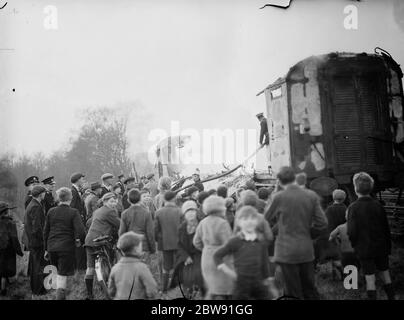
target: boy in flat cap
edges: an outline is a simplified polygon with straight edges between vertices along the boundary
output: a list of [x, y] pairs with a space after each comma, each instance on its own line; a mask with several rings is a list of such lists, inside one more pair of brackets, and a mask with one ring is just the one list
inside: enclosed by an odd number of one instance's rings
[[45, 212], [46, 215], [48, 211], [49, 211], [49, 209], [56, 206], [56, 202], [54, 197], [53, 194], [54, 187], [56, 183], [53, 176], [42, 180], [42, 183], [46, 190], [43, 202], [42, 204], [44, 208]]
[[85, 244], [87, 259], [87, 266], [85, 278], [87, 293], [87, 299], [92, 300], [93, 298], [93, 282], [95, 271], [95, 260], [97, 253], [97, 244], [92, 241], [101, 236], [109, 235], [114, 239], [118, 239], [118, 232], [120, 224], [120, 220], [116, 212], [117, 199], [115, 193], [109, 192], [102, 197], [103, 206], [95, 211], [93, 214], [92, 221], [89, 230], [85, 239]]
[[107, 193], [112, 192], [113, 184], [113, 180], [114, 176], [110, 173], [106, 173], [101, 176], [102, 186], [102, 190], [101, 197], [102, 197]]
[[33, 295], [41, 295], [46, 293], [43, 284], [43, 271], [46, 264], [44, 258], [44, 249], [43, 232], [45, 221], [45, 213], [41, 203], [44, 197], [46, 190], [44, 187], [37, 185], [32, 188], [31, 196], [32, 194], [32, 199], [26, 209], [24, 220], [24, 232], [26, 236], [29, 253], [29, 268], [30, 284]]
[[86, 198], [85, 201], [86, 212], [87, 214], [86, 220], [87, 218], [87, 223], [91, 218], [92, 216], [94, 211], [99, 208], [99, 201], [101, 196], [102, 188], [101, 183], [97, 182], [93, 182], [92, 184], [91, 182], [89, 194]]
[[11, 208], [6, 202], [0, 201], [0, 272], [1, 288], [0, 295], [6, 295], [6, 290], [7, 278], [15, 276], [16, 272], [16, 254], [22, 257], [23, 253], [18, 239], [16, 225], [12, 217], [8, 214], [10, 209], [14, 209], [15, 207]]
[[36, 176], [31, 176], [25, 180], [25, 185], [28, 189], [27, 195], [26, 196], [24, 200], [24, 205], [25, 209], [26, 209], [32, 198], [31, 195], [32, 189], [34, 186], [39, 184], [39, 178]]
[[[81, 193], [81, 189], [85, 182], [84, 177], [86, 176], [81, 173], [74, 173], [71, 177], [72, 189], [71, 187], [72, 195], [72, 199], [70, 205], [71, 208], [77, 209], [79, 213], [83, 223], [85, 226], [86, 220], [86, 214], [85, 205]], [[77, 247], [76, 250], [76, 270], [86, 270], [86, 255], [84, 247]]]

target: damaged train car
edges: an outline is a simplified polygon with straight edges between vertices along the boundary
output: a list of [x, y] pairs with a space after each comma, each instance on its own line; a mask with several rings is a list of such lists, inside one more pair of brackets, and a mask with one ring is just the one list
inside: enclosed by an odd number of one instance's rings
[[284, 78], [280, 78], [258, 94], [265, 93], [266, 99], [268, 128], [270, 136], [270, 159], [273, 172], [277, 172], [281, 166], [290, 165], [298, 171], [305, 172], [313, 188], [321, 194], [328, 194], [338, 185], [347, 187], [352, 195], [352, 176], [359, 171], [366, 171], [374, 177], [377, 191], [395, 187], [402, 189], [404, 185], [404, 144], [402, 72], [400, 67], [386, 51], [376, 48], [374, 54], [360, 53], [333, 53], [310, 57], [301, 61], [292, 67]]

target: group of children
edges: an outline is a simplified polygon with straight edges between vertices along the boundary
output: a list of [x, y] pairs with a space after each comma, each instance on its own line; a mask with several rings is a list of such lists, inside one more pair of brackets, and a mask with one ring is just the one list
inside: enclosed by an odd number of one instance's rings
[[[274, 195], [283, 190], [277, 190], [270, 196], [271, 191], [262, 192], [260, 199], [253, 190], [244, 190], [230, 201], [226, 194], [222, 197], [223, 185], [216, 192], [212, 192], [199, 203], [198, 196], [185, 202], [180, 210], [176, 204], [174, 192], [166, 192], [164, 199], [164, 206], [156, 212], [156, 231], [157, 241], [163, 241], [161, 246], [163, 261], [162, 291], [181, 285], [191, 297], [196, 288], [205, 299], [265, 299], [274, 298], [271, 288], [274, 278], [274, 266], [270, 260], [271, 247], [274, 237], [268, 223], [258, 209], [262, 206], [261, 200], [266, 197], [265, 210], [269, 207]], [[389, 263], [388, 259], [391, 249], [390, 233], [386, 215], [383, 206], [371, 196], [374, 182], [370, 175], [362, 172], [354, 176], [353, 183], [358, 199], [347, 208], [344, 203], [347, 197], [343, 190], [338, 189], [333, 192], [333, 203], [326, 208], [325, 213], [328, 223], [328, 241], [337, 247], [339, 254], [339, 261], [333, 261], [343, 269], [347, 265], [356, 266], [365, 276], [368, 299], [376, 299], [375, 275], [378, 270], [384, 283], [383, 287], [389, 300], [394, 299], [395, 295], [389, 271]], [[120, 261], [112, 270], [110, 284], [111, 292], [125, 292], [125, 299], [130, 287], [139, 288], [137, 279], [144, 279], [144, 292], [136, 297], [154, 297], [157, 292], [157, 285], [149, 271], [133, 257], [133, 266], [128, 265], [129, 258]], [[132, 256], [139, 251], [140, 242], [135, 234], [127, 233], [120, 238], [119, 244], [126, 238], [132, 240], [133, 248], [128, 249], [128, 256]], [[229, 219], [229, 203], [237, 206], [233, 217]], [[119, 282], [126, 289], [116, 290]], [[174, 267], [174, 272], [169, 285], [170, 273]], [[125, 270], [125, 264], [130, 271], [130, 277]], [[116, 281], [120, 277], [124, 277], [125, 281]], [[166, 241], [168, 235], [172, 238]]]
[[[160, 270], [160, 292], [164, 293], [178, 286], [186, 297], [196, 297], [210, 299], [266, 299], [275, 298], [273, 288], [276, 265], [270, 261], [273, 254], [273, 245], [277, 240], [277, 226], [271, 225], [264, 217], [263, 213], [268, 212], [275, 196], [283, 192], [282, 187], [275, 190], [263, 188], [256, 190], [254, 185], [248, 185], [240, 192], [228, 197], [226, 187], [222, 185], [217, 190], [203, 191], [191, 187], [186, 199], [177, 196], [177, 193], [165, 187], [155, 198], [159, 204], [153, 218], [154, 236], [162, 262]], [[358, 199], [347, 208], [344, 204], [346, 196], [344, 191], [338, 189], [333, 192], [333, 203], [322, 213], [328, 220], [328, 242], [338, 247], [339, 259], [333, 263], [342, 267], [350, 265], [360, 268], [365, 276], [368, 298], [376, 299], [375, 273], [379, 270], [384, 284], [384, 289], [389, 299], [394, 299], [395, 296], [389, 271], [389, 256], [391, 249], [390, 231], [384, 207], [371, 196], [374, 182], [370, 175], [362, 172], [354, 176], [353, 183]], [[145, 235], [129, 228], [121, 232], [117, 244], [122, 256], [112, 269], [108, 283], [109, 296], [114, 299], [154, 299], [160, 297], [158, 286], [144, 258]], [[0, 246], [0, 276], [5, 277], [9, 276], [4, 272], [5, 257], [9, 246], [17, 246], [15, 232], [9, 232], [6, 245]], [[9, 209], [8, 204], [0, 203], [0, 230], [8, 230], [10, 222], [6, 215]], [[155, 251], [148, 249], [151, 255]]]

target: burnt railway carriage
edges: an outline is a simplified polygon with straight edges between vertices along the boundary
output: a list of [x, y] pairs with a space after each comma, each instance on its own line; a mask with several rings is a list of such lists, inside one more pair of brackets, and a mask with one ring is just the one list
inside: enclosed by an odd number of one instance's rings
[[284, 78], [280, 78], [257, 95], [265, 92], [267, 109], [267, 118], [270, 137], [270, 154], [272, 170], [276, 173], [282, 165], [290, 165], [299, 171], [305, 171], [311, 184], [323, 195], [329, 194], [338, 185], [351, 186], [353, 174], [359, 171], [365, 171], [371, 174], [375, 179], [377, 190], [394, 187], [404, 187], [404, 145], [402, 72], [399, 66], [388, 53], [384, 52], [374, 54], [334, 53], [310, 57], [294, 65]]

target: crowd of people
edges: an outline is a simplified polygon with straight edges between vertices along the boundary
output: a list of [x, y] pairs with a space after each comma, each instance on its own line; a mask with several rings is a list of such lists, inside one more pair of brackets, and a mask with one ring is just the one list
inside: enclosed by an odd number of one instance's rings
[[[94, 299], [95, 258], [98, 244], [94, 240], [107, 234], [115, 240], [118, 254], [108, 280], [108, 295], [114, 299], [154, 299], [178, 286], [186, 297], [199, 297], [207, 299], [275, 299], [282, 293], [285, 297], [301, 299], [320, 299], [315, 280], [316, 263], [325, 247], [334, 252], [332, 263], [335, 268], [341, 270], [348, 265], [356, 266], [365, 277], [368, 299], [376, 299], [376, 273], [380, 272], [388, 299], [394, 299], [395, 295], [389, 271], [389, 256], [391, 249], [390, 231], [384, 207], [371, 196], [374, 182], [371, 176], [363, 172], [357, 173], [352, 180], [358, 199], [345, 207], [346, 193], [338, 188], [333, 193], [333, 202], [325, 207], [316, 193], [306, 187], [307, 182], [304, 173], [296, 174], [292, 168], [284, 167], [277, 173], [277, 186], [257, 189], [254, 181], [249, 181], [233, 194], [228, 194], [228, 189], [224, 184], [213, 190], [205, 190], [198, 173], [193, 174], [194, 183], [181, 194], [173, 190], [170, 177], [161, 177], [157, 182], [152, 173], [138, 181], [133, 177], [118, 176], [116, 182], [113, 174], [103, 174], [100, 182], [86, 183], [84, 174], [76, 173], [71, 176], [71, 188], [63, 187], [56, 190], [56, 198], [52, 197], [55, 180], [51, 176], [40, 183], [37, 177], [29, 177], [25, 183], [28, 189], [25, 207], [23, 249], [29, 251], [29, 272], [32, 295], [46, 294], [43, 283], [43, 271], [46, 264], [57, 266], [57, 280], [56, 299], [65, 299], [67, 278], [84, 269], [87, 299]], [[8, 267], [14, 263], [15, 274], [15, 254], [23, 255], [14, 224], [8, 213], [11, 208], [4, 202], [0, 202], [0, 270], [2, 294], [6, 294], [6, 281], [14, 271]], [[159, 263], [160, 287], [150, 270], [151, 259], [156, 256]]]

